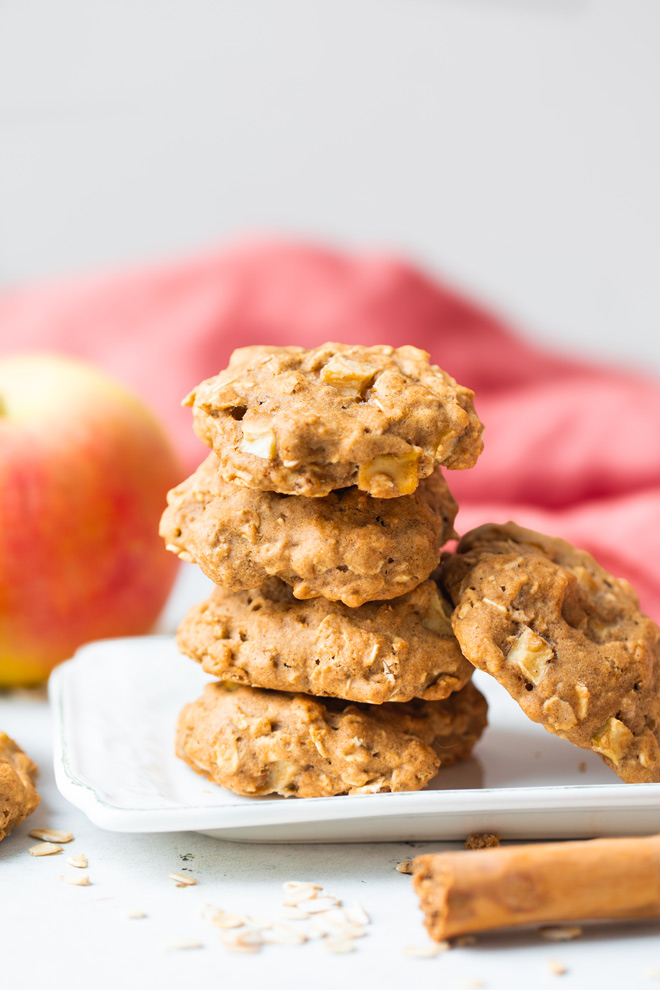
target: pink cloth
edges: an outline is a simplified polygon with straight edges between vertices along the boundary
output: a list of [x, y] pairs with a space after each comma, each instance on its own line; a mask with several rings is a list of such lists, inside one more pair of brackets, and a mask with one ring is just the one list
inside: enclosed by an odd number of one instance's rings
[[461, 506], [457, 525], [460, 532], [486, 521], [516, 521], [565, 538], [591, 551], [611, 572], [632, 580], [648, 613], [660, 619], [660, 383], [636, 374], [565, 359], [521, 340], [497, 318], [403, 261], [383, 256], [352, 256], [303, 244], [250, 243], [178, 265], [7, 294], [0, 301], [0, 353], [39, 349], [68, 353], [95, 362], [142, 394], [163, 418], [191, 470], [206, 451], [192, 433], [189, 410], [180, 409], [180, 401], [197, 382], [223, 368], [233, 348], [249, 343], [317, 345], [327, 340], [369, 344], [414, 344], [429, 351], [434, 361], [476, 392], [477, 409], [486, 426], [485, 450], [475, 470], [448, 473], [448, 480]]

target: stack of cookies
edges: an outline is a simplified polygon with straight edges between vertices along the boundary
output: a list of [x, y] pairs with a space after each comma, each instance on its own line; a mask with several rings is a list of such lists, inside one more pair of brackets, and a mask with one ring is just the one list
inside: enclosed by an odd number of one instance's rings
[[421, 789], [443, 767], [468, 756], [486, 725], [486, 702], [469, 680], [474, 668], [462, 653], [451, 627], [452, 606], [438, 585], [435, 573], [444, 543], [455, 536], [453, 524], [457, 508], [441, 470], [473, 467], [482, 449], [482, 427], [473, 407], [473, 396], [414, 347], [325, 345], [317, 348], [254, 346], [235, 351], [226, 370], [197, 387], [185, 401], [193, 408], [195, 433], [213, 450], [194, 474], [170, 493], [160, 529], [169, 550], [198, 565], [217, 586], [209, 599], [191, 610], [178, 631], [178, 647], [218, 679], [180, 713], [176, 739], [177, 755], [217, 783], [245, 795], [317, 796]]

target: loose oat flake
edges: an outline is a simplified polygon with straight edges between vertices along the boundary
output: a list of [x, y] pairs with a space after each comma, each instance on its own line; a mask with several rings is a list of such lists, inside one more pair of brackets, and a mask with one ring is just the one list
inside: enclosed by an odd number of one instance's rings
[[340, 936], [328, 936], [323, 941], [325, 948], [330, 952], [334, 954], [343, 954], [353, 952], [355, 948], [353, 941], [348, 938]]
[[85, 886], [90, 885], [90, 882], [88, 874], [71, 874], [59, 876], [60, 881], [67, 884], [77, 886]]
[[166, 950], [183, 950], [203, 948], [204, 944], [197, 940], [180, 937], [170, 939], [166, 945]]
[[445, 942], [431, 943], [420, 945], [413, 945], [405, 946], [402, 950], [403, 955], [422, 958], [431, 958], [436, 956], [445, 951], [450, 950], [450, 943]]
[[73, 841], [74, 835], [70, 832], [51, 829], [33, 829], [28, 833], [30, 837], [43, 840], [48, 842], [59, 843], [67, 843]]
[[548, 970], [551, 974], [556, 975], [562, 975], [566, 974], [567, 970], [566, 966], [558, 960], [550, 960], [547, 965]]
[[403, 874], [408, 874], [412, 875], [414, 871], [413, 866], [413, 860], [407, 860], [398, 864], [396, 868], [397, 871]]
[[87, 868], [88, 864], [87, 858], [85, 854], [78, 854], [67, 858], [67, 862], [71, 867], [82, 869]]
[[62, 846], [48, 841], [44, 841], [29, 848], [28, 851], [31, 856], [36, 857], [48, 856], [57, 854], [63, 851]]
[[134, 907], [128, 907], [124, 909], [124, 915], [129, 919], [140, 919], [148, 917], [142, 909]]

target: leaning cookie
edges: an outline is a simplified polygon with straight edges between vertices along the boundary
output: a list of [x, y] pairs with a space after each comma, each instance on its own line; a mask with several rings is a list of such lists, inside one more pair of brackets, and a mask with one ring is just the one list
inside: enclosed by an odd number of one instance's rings
[[213, 582], [233, 590], [258, 588], [268, 576], [277, 576], [293, 587], [296, 598], [304, 599], [322, 596], [355, 607], [366, 601], [391, 598], [407, 593], [428, 577], [440, 559], [440, 548], [452, 535], [457, 506], [439, 469], [422, 482], [414, 493], [396, 500], [372, 498], [355, 488], [343, 489], [320, 499], [287, 496], [245, 488], [221, 480], [216, 456], [211, 454], [190, 478], [168, 494], [168, 506], [161, 520], [161, 534], [170, 550], [196, 563]]
[[33, 762], [5, 732], [0, 732], [0, 841], [4, 838], [31, 813], [36, 809], [40, 800], [34, 784], [38, 768]]
[[205, 671], [223, 680], [274, 690], [344, 698], [352, 701], [379, 704], [390, 701], [405, 702], [415, 697], [438, 701], [466, 685], [474, 669], [463, 656], [450, 624], [451, 607], [441, 596], [434, 581], [425, 581], [412, 591], [391, 601], [366, 603], [356, 609], [321, 598], [299, 602], [288, 585], [276, 578], [270, 578], [257, 590], [232, 593], [218, 587], [208, 600], [192, 608], [178, 629], [177, 644], [182, 652], [201, 663]]
[[638, 599], [627, 581], [612, 577], [588, 554], [561, 540], [510, 524], [482, 526], [466, 534], [441, 568], [441, 580], [456, 605], [451, 622], [464, 654], [477, 667], [493, 675], [508, 690], [529, 717], [552, 732], [598, 754], [625, 782], [660, 782], [660, 632], [654, 622], [640, 611]]
[[331, 343], [309, 350], [298, 347], [250, 346], [235, 351], [226, 370], [196, 387], [183, 403], [193, 407], [195, 433], [217, 453], [222, 478], [253, 488], [316, 497], [353, 485], [379, 498], [388, 498], [413, 493], [421, 478], [429, 476], [437, 465], [458, 469], [473, 467], [482, 449], [482, 426], [474, 410], [473, 393], [429, 361], [428, 353], [408, 345], [397, 349], [387, 346], [363, 347]]
[[271, 794], [302, 797], [417, 790], [423, 788], [442, 766], [449, 766], [457, 760], [467, 758], [486, 725], [487, 702], [472, 684], [442, 701], [372, 706], [360, 706], [335, 699], [323, 699], [215, 682], [207, 685], [201, 698], [185, 707], [179, 717], [176, 735], [176, 754], [196, 770], [220, 785], [241, 794], [252, 796]]

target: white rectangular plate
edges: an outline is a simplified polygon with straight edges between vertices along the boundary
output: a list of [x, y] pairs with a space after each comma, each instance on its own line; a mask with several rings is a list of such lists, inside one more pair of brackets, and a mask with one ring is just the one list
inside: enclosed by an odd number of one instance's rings
[[513, 839], [577, 837], [660, 832], [660, 784], [623, 784], [597, 757], [555, 737], [528, 719], [494, 680], [478, 672], [474, 679], [489, 701], [489, 726], [470, 760], [440, 772], [429, 789], [419, 792], [294, 799], [241, 797], [212, 784], [179, 761], [173, 754], [174, 725], [181, 706], [197, 697], [209, 679], [196, 664], [179, 654], [171, 637], [157, 636], [102, 641], [88, 645], [51, 675], [50, 685], [55, 727], [55, 770], [59, 790], [97, 825], [114, 831], [139, 832], [194, 830], [229, 840], [283, 842], [428, 840], [465, 838], [470, 832], [493, 831]]

